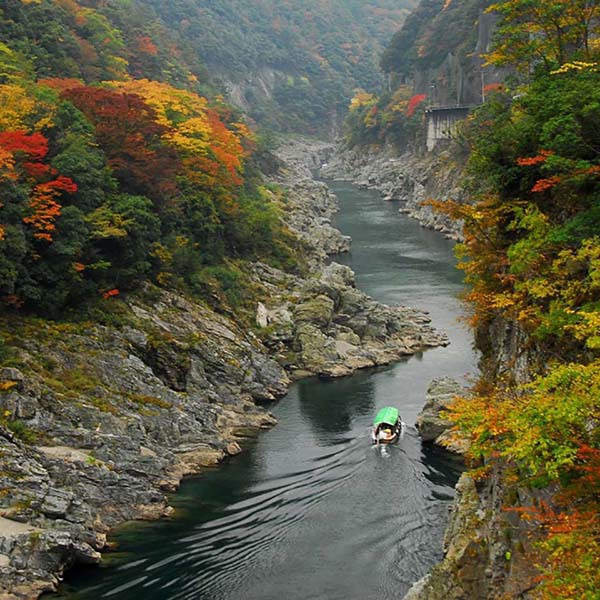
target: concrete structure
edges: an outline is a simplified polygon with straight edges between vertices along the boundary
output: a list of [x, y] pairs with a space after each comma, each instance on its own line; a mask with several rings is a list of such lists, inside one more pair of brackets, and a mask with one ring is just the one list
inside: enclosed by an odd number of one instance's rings
[[431, 107], [426, 110], [427, 142], [427, 150], [430, 151], [434, 149], [438, 141], [451, 139], [456, 132], [456, 128], [458, 123], [466, 118], [471, 110], [471, 106], [455, 106], [453, 107]]

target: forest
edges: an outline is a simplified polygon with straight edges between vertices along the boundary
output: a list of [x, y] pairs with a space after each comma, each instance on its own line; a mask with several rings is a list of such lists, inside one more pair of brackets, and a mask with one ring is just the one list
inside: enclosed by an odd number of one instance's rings
[[[461, 137], [469, 154], [468, 183], [474, 204], [435, 203], [439, 209], [465, 221], [465, 241], [457, 248], [470, 290], [467, 297], [474, 307], [472, 322], [477, 332], [487, 332], [500, 322], [522, 332], [526, 341], [520, 344], [519, 353], [529, 364], [526, 378], [513, 363], [491, 377], [488, 371], [474, 389], [474, 397], [457, 401], [450, 415], [472, 439], [470, 455], [476, 479], [484, 479], [500, 469], [504, 485], [515, 489], [515, 504], [503, 509], [517, 511], [532, 530], [543, 598], [597, 598], [600, 582], [600, 321], [600, 47], [597, 42], [600, 5], [594, 2], [509, 0], [488, 7], [500, 16], [496, 43], [485, 59], [492, 65], [510, 65], [514, 76], [468, 119]], [[519, 491], [546, 490], [532, 505], [519, 505]]]
[[280, 224], [274, 195], [262, 187], [252, 155], [258, 142], [236, 109], [226, 104], [207, 82], [201, 65], [172, 60], [179, 52], [167, 29], [149, 20], [150, 31], [142, 29], [137, 15], [126, 10], [128, 4], [93, 7], [70, 0], [48, 1], [33, 2], [7, 1], [0, 11], [0, 142], [0, 295], [4, 306], [57, 317], [96, 298], [109, 299], [148, 280], [167, 286], [178, 286], [202, 297], [211, 285], [231, 288], [238, 276], [234, 266], [225, 260], [261, 256], [281, 264], [295, 264], [288, 243], [294, 243]]
[[[307, 0], [303, 2], [264, 0], [253, 2], [226, 0], [216, 3], [206, 0], [179, 0], [168, 3], [152, 0], [147, 2], [165, 24], [207, 64], [213, 77], [242, 87], [246, 93], [242, 99], [249, 116], [263, 125], [277, 131], [295, 130], [319, 135], [327, 122], [343, 116], [355, 88], [379, 89], [383, 82], [382, 73], [378, 67], [379, 59], [384, 47], [410, 11], [417, 4], [416, 0], [346, 0], [342, 2], [322, 2], [318, 0]], [[261, 89], [261, 83], [252, 80], [259, 80], [271, 88], [266, 95]]]
[[[375, 67], [382, 40], [388, 39], [403, 19], [411, 2], [302, 3], [218, 3], [184, 0], [166, 3], [147, 0], [7, 0], [0, 9], [0, 237], [0, 296], [4, 305], [54, 316], [93, 297], [113, 297], [148, 280], [167, 285], [180, 285], [202, 296], [213, 285], [235, 288], [236, 272], [225, 260], [260, 256], [294, 269], [293, 240], [280, 224], [278, 200], [261, 185], [256, 164], [263, 142], [249, 128], [257, 118], [264, 132], [269, 126], [315, 132], [321, 122], [349, 102], [353, 87], [375, 85], [380, 81]], [[268, 66], [286, 73], [267, 105], [255, 102], [247, 118], [224, 100], [223, 76], [232, 79]]]

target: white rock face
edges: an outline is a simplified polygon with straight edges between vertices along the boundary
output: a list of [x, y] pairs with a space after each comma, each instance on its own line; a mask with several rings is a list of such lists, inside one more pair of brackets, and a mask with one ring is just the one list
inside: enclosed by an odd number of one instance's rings
[[419, 221], [423, 226], [445, 233], [448, 237], [458, 240], [462, 239], [462, 222], [453, 220], [446, 216], [436, 212], [423, 202], [432, 199], [443, 201], [448, 200], [467, 202], [467, 195], [459, 184], [464, 170], [464, 162], [459, 158], [453, 158], [450, 153], [442, 150], [420, 154], [408, 152], [399, 156], [395, 150], [389, 147], [375, 147], [350, 150], [337, 150], [322, 174], [333, 179], [349, 180], [361, 187], [379, 190], [386, 200], [400, 202], [400, 211]]

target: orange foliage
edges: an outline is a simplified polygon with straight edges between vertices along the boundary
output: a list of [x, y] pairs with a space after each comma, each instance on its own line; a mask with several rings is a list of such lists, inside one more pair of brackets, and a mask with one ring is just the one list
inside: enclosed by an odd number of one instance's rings
[[39, 84], [61, 92], [84, 86], [83, 81], [73, 78], [45, 78], [38, 81]]
[[138, 47], [139, 51], [145, 54], [153, 56], [157, 55], [158, 51], [158, 47], [157, 47], [149, 36], [139, 36], [137, 39]]
[[409, 102], [407, 107], [406, 114], [408, 117], [412, 117], [414, 114], [416, 109], [420, 104], [426, 100], [427, 96], [426, 94], [420, 94], [412, 97]]
[[485, 94], [500, 92], [504, 91], [504, 85], [501, 83], [491, 83], [484, 86], [483, 90]]
[[106, 300], [117, 296], [121, 293], [118, 289], [114, 288], [114, 289], [109, 290], [102, 293], [103, 298]]
[[0, 179], [15, 179], [16, 175], [14, 172], [14, 166], [15, 166], [13, 154], [8, 150], [0, 146]]
[[558, 176], [554, 176], [549, 178], [544, 179], [540, 179], [534, 186], [531, 191], [535, 193], [543, 192], [553, 188], [561, 182], [562, 178]]
[[520, 166], [535, 166], [543, 163], [554, 153], [551, 151], [541, 150], [537, 156], [532, 157], [518, 158], [516, 163]]
[[63, 193], [74, 193], [78, 190], [76, 184], [68, 177], [60, 176], [56, 179], [45, 183], [41, 183], [35, 186], [30, 199], [29, 206], [32, 211], [31, 215], [22, 219], [26, 224], [30, 224], [34, 230], [34, 237], [39, 240], [52, 242], [52, 233], [56, 228], [55, 221], [60, 216], [61, 210], [61, 206], [56, 199]]

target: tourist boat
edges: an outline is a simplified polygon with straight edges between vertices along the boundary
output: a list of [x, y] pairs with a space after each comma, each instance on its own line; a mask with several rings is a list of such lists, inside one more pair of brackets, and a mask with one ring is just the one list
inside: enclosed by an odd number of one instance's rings
[[402, 423], [398, 409], [391, 407], [383, 407], [377, 414], [373, 422], [372, 437], [373, 444], [388, 444], [395, 443], [399, 438], [402, 427]]

